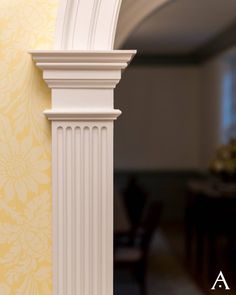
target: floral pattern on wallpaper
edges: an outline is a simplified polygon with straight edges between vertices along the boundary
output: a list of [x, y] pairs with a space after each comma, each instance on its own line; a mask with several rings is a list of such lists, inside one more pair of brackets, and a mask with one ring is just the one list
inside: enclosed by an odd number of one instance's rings
[[40, 71], [35, 67], [28, 52], [31, 49], [46, 49], [51, 48], [54, 35], [58, 0], [0, 0], [0, 7], [0, 295], [50, 295], [52, 289], [51, 244], [51, 214], [50, 135], [50, 124], [44, 116], [42, 111], [50, 107], [50, 93], [42, 78]]

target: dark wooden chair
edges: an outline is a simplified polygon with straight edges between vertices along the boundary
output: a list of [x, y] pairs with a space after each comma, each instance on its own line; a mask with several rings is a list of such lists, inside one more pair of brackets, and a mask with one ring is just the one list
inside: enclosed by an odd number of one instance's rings
[[131, 271], [138, 283], [140, 288], [140, 293], [143, 295], [147, 295], [147, 266], [149, 250], [152, 239], [156, 229], [159, 223], [162, 207], [162, 202], [152, 202], [147, 206], [144, 217], [140, 226], [136, 231], [135, 237], [133, 245], [128, 246], [118, 247], [115, 249], [114, 258], [114, 262], [115, 270], [122, 268], [128, 269]]
[[114, 240], [115, 247], [125, 245], [133, 245], [137, 229], [140, 225], [147, 203], [148, 198], [148, 194], [139, 182], [135, 175], [131, 175], [128, 180], [127, 184], [122, 194], [123, 202], [126, 215], [128, 218], [130, 226], [129, 230], [123, 232], [115, 233]]

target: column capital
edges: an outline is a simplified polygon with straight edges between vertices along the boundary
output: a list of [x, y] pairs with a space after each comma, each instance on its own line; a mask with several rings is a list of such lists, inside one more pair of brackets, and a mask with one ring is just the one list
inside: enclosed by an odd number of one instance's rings
[[78, 89], [80, 88], [89, 89], [110, 88], [114, 89], [119, 82], [121, 77], [121, 71], [125, 69], [132, 59], [136, 52], [135, 50], [122, 50], [100, 51], [81, 51], [69, 50], [65, 51], [59, 50], [33, 50], [29, 52], [38, 67], [43, 70], [43, 77], [49, 88], [55, 89], [60, 88], [69, 89], [74, 88]]
[[49, 120], [115, 120], [121, 112], [113, 109], [113, 90], [120, 81], [122, 72], [129, 64], [136, 52], [135, 50], [121, 50], [99, 51], [81, 51], [69, 50], [65, 51], [59, 50], [49, 50], [45, 51], [39, 50], [34, 50], [30, 52], [36, 64], [43, 72], [43, 78], [47, 84], [52, 90], [52, 109], [44, 112]]

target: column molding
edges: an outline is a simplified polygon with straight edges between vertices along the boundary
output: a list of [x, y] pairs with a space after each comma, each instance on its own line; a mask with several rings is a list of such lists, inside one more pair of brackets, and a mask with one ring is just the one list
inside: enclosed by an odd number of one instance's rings
[[113, 48], [116, 31], [116, 29], [119, 13], [122, 0], [60, 0], [57, 20], [55, 44], [55, 49], [63, 49], [68, 50], [72, 49], [89, 50], [112, 50]]
[[122, 112], [114, 109], [113, 96], [114, 89], [121, 79], [121, 73], [128, 65], [136, 51], [42, 51], [38, 50], [30, 52], [35, 63], [43, 72], [43, 78], [52, 91], [52, 108], [44, 112], [48, 119], [52, 121], [52, 176], [53, 198], [53, 295], [113, 295], [113, 169], [113, 122]]

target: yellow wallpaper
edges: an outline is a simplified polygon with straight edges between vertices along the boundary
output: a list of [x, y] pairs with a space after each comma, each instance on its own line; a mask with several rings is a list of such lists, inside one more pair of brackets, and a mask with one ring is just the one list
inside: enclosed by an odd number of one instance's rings
[[30, 49], [47, 49], [52, 47], [57, 9], [57, 0], [0, 0], [0, 7], [0, 295], [51, 295], [52, 276], [51, 267], [51, 222], [50, 143], [50, 124], [41, 112], [50, 106], [50, 93], [42, 79], [41, 73], [34, 67], [30, 55], [26, 52]]

